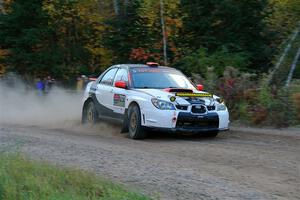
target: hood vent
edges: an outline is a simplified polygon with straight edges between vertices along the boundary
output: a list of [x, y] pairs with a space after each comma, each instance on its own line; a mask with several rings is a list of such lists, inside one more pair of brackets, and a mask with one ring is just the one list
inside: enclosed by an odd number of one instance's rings
[[193, 90], [189, 89], [177, 88], [165, 88], [164, 91], [172, 93], [193, 93]]

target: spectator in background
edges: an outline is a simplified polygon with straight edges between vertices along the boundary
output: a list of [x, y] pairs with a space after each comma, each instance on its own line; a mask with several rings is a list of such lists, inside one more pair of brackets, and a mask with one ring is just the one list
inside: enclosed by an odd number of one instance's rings
[[82, 90], [83, 86], [83, 80], [81, 76], [78, 76], [77, 79], [77, 87], [76, 87], [78, 92], [80, 92]]
[[82, 89], [84, 90], [89, 81], [88, 77], [84, 75], [82, 75], [83, 82], [83, 86]]
[[43, 96], [43, 92], [45, 88], [45, 84], [44, 83], [41, 79], [42, 78], [38, 78], [36, 85], [37, 93], [38, 91], [38, 96]]
[[78, 77], [77, 80], [77, 90], [78, 92], [82, 91], [85, 87], [88, 81], [88, 78], [84, 75], [82, 75]]
[[54, 79], [51, 78], [51, 76], [48, 76], [45, 80], [45, 92], [46, 94], [49, 93], [49, 92], [51, 89], [54, 83]]

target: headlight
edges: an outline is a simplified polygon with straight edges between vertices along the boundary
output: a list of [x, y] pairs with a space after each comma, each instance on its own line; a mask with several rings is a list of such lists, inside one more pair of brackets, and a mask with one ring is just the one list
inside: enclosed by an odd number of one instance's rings
[[222, 111], [226, 110], [226, 106], [224, 104], [220, 104], [218, 105], [217, 106], [217, 111]]
[[159, 100], [159, 99], [154, 98], [150, 100], [152, 101], [152, 102], [155, 107], [161, 110], [175, 110], [175, 108], [173, 104], [169, 102], [163, 100]]

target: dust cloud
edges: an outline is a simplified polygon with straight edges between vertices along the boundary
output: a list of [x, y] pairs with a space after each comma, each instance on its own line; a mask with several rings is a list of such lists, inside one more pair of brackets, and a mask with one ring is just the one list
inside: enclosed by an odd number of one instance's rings
[[13, 86], [9, 86], [5, 84], [0, 82], [0, 123], [11, 124], [31, 125], [44, 126], [60, 126], [80, 123], [81, 111], [81, 94], [69, 92], [65, 90], [55, 87], [46, 95], [38, 96], [37, 92], [33, 89], [29, 89], [20, 81], [16, 81]]
[[78, 131], [88, 133], [97, 133], [104, 132], [109, 134], [119, 132], [115, 125], [111, 125], [106, 123], [100, 123], [93, 127], [81, 126], [82, 92], [77, 92], [72, 90], [68, 90], [57, 87], [53, 87], [51, 91], [47, 95], [39, 96], [34, 88], [30, 88], [23, 82], [15, 78], [13, 86], [7, 84], [0, 80], [0, 125], [2, 124], [15, 126], [19, 125], [26, 126], [35, 126], [54, 129], [66, 129], [74, 131]]

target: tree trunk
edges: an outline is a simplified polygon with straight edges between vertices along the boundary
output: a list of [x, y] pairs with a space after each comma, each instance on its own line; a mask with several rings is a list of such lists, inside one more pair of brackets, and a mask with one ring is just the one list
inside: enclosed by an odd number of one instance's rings
[[119, 5], [118, 0], [113, 0], [113, 5], [115, 14], [118, 16], [119, 14]]
[[287, 80], [285, 86], [288, 87], [289, 87], [289, 85], [292, 79], [294, 71], [299, 60], [300, 54], [300, 45], [298, 49], [298, 50], [294, 58], [293, 62], [291, 66], [291, 68], [289, 72]]
[[284, 50], [284, 51], [279, 59], [276, 64], [273, 70], [270, 75], [269, 79], [269, 83], [271, 83], [272, 80], [275, 73], [279, 68], [285, 58], [288, 53], [288, 52], [290, 49], [292, 44], [299, 33], [300, 29], [300, 22], [298, 28], [296, 28], [296, 29], [293, 35], [292, 35], [290, 40], [288, 44]]
[[162, 28], [163, 44], [163, 49], [164, 61], [164, 65], [167, 65], [167, 41], [165, 28], [164, 13], [164, 7], [163, 0], [160, 0], [160, 12], [161, 24]]
[[126, 17], [127, 14], [127, 12], [128, 2], [129, 4], [128, 0], [124, 0], [124, 14]]

